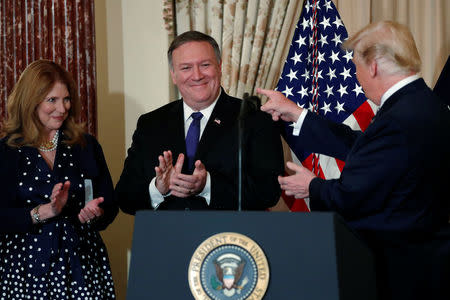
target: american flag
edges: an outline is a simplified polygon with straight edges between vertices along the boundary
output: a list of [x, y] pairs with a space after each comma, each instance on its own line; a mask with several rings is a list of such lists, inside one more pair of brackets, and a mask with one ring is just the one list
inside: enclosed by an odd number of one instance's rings
[[[369, 124], [376, 110], [376, 106], [367, 100], [355, 74], [355, 67], [352, 61], [353, 52], [341, 49], [342, 42], [347, 39], [348, 35], [344, 25], [336, 8], [331, 0], [305, 0], [303, 9], [297, 25], [287, 58], [279, 81], [276, 89], [281, 92], [288, 98], [313, 113], [319, 114], [335, 122], [347, 124], [354, 130], [365, 130]], [[294, 161], [299, 162], [319, 176], [326, 179], [338, 178], [345, 163], [337, 159], [320, 154], [309, 153], [302, 148], [302, 141], [297, 137], [292, 135], [293, 127], [286, 123], [285, 138], [291, 149]], [[292, 211], [307, 210], [303, 199], [288, 199], [286, 202]]]

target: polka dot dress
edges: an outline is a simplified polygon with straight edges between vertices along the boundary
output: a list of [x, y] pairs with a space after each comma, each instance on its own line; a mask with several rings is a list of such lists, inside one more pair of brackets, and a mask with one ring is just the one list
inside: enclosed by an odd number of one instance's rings
[[50, 169], [36, 148], [23, 147], [18, 150], [20, 153], [18, 185], [18, 201], [23, 201], [24, 206], [31, 207], [49, 202], [52, 189], [56, 183], [70, 180], [71, 184], [68, 201], [60, 216], [36, 227], [34, 232], [18, 234], [0, 234], [0, 300], [45, 299], [80, 299], [84, 300], [115, 299], [115, 293], [106, 249], [98, 232], [86, 224], [82, 225], [77, 218], [78, 211], [84, 206], [84, 176], [73, 159], [70, 146], [60, 144], [57, 149], [53, 171]]

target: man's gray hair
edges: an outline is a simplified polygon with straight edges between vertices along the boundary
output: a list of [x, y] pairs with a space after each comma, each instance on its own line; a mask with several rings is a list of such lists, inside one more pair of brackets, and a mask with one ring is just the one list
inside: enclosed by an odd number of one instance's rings
[[167, 53], [170, 69], [174, 70], [173, 69], [172, 54], [174, 50], [186, 43], [191, 42], [207, 42], [213, 47], [218, 63], [222, 62], [221, 61], [221, 53], [218, 45], [214, 38], [208, 35], [198, 31], [187, 31], [176, 37], [171, 43]]

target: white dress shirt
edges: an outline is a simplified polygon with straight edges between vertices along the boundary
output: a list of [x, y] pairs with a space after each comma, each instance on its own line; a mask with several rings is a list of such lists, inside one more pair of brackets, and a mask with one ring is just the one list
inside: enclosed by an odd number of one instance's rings
[[[151, 201], [151, 206], [155, 209], [164, 201], [164, 197], [159, 191], [156, 187], [156, 177], [154, 177], [149, 185], [149, 190]], [[200, 140], [202, 135], [214, 108], [221, 94], [221, 90], [218, 96], [212, 104], [206, 108], [199, 111], [204, 115], [200, 121]], [[184, 120], [184, 124], [185, 138], [189, 127], [193, 119], [190, 115], [194, 112], [196, 112], [183, 101]], [[204, 188], [198, 195], [204, 198], [209, 206], [211, 198], [211, 180], [209, 172], [207, 172], [207, 176], [206, 183]], [[166, 197], [170, 195], [170, 191], [169, 194], [165, 195]], [[176, 161], [177, 158], [172, 158]]]

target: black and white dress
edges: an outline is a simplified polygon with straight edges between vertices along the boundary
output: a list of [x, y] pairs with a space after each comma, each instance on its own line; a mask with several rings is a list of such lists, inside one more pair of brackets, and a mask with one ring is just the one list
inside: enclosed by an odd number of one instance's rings
[[13, 233], [0, 234], [0, 300], [23, 299], [115, 299], [114, 287], [106, 248], [95, 225], [81, 224], [76, 216], [85, 203], [85, 175], [74, 158], [71, 147], [60, 144], [57, 149], [53, 171], [49, 168], [43, 158], [35, 148], [25, 147], [18, 148], [17, 201], [27, 206], [32, 207], [42, 204], [48, 203], [54, 184], [68, 180], [71, 182], [68, 201], [60, 216], [40, 225], [35, 225], [31, 232]]

